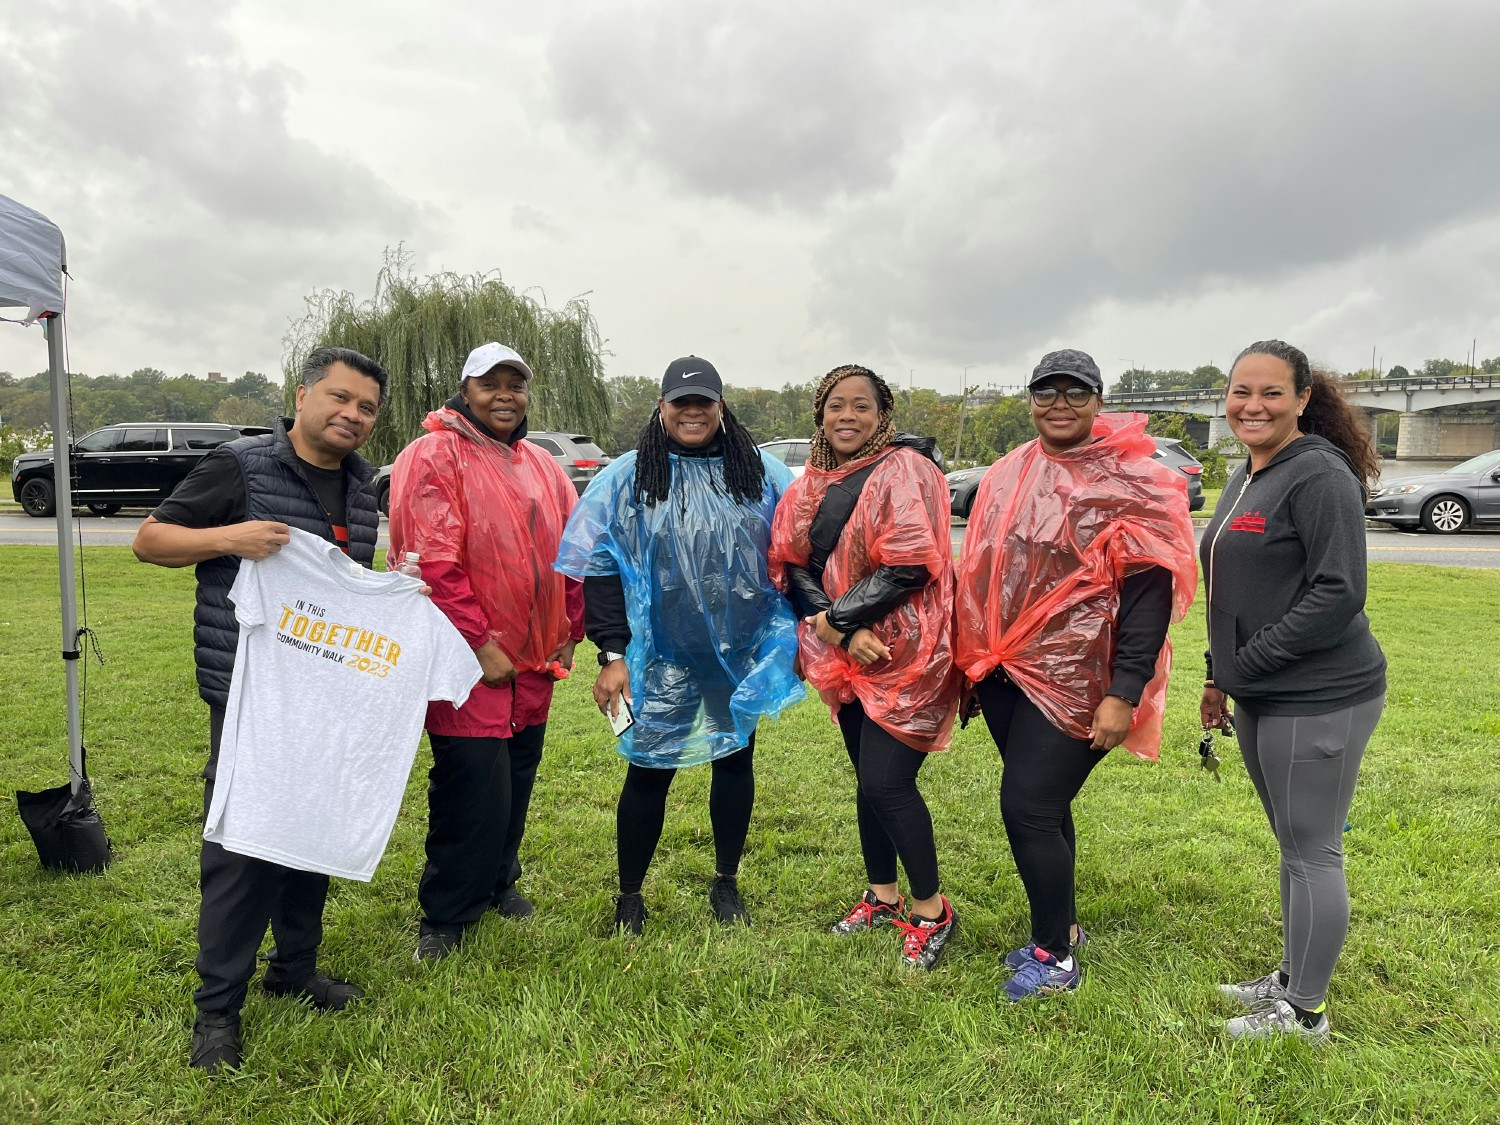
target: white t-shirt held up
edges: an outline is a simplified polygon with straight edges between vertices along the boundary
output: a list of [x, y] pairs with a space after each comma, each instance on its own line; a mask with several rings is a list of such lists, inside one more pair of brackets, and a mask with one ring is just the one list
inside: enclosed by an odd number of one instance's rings
[[293, 528], [290, 543], [264, 561], [243, 560], [230, 594], [239, 625], [238, 642], [205, 838], [232, 851], [295, 868], [368, 882], [385, 850], [412, 766], [430, 699], [461, 705], [482, 675], [478, 661], [458, 631], [421, 590], [420, 581], [395, 573], [377, 574], [351, 562], [335, 544]]

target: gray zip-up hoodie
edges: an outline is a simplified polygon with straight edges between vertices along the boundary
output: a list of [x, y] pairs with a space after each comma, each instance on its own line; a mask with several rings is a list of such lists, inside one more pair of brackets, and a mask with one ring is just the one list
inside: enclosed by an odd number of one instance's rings
[[1262, 469], [1250, 475], [1248, 461], [1231, 476], [1199, 547], [1208, 607], [1210, 676], [1217, 687], [1254, 714], [1294, 716], [1333, 712], [1374, 698], [1384, 692], [1386, 662], [1365, 615], [1367, 568], [1362, 486], [1350, 458], [1328, 440], [1311, 434], [1291, 442]]

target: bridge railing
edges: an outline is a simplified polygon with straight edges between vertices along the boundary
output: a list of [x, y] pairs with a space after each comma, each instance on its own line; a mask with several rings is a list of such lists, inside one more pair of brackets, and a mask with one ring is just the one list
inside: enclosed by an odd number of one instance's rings
[[[1425, 390], [1466, 389], [1487, 389], [1500, 387], [1500, 374], [1476, 373], [1472, 375], [1440, 377], [1411, 377], [1399, 379], [1340, 381], [1339, 386], [1347, 393], [1408, 393]], [[1202, 402], [1221, 398], [1224, 393], [1223, 388], [1180, 388], [1107, 394], [1107, 401], [1112, 405], [1146, 405], [1156, 403]]]
[[1345, 391], [1379, 393], [1389, 391], [1413, 392], [1421, 390], [1468, 389], [1485, 389], [1500, 386], [1500, 374], [1475, 373], [1470, 375], [1442, 377], [1366, 380], [1340, 382]]

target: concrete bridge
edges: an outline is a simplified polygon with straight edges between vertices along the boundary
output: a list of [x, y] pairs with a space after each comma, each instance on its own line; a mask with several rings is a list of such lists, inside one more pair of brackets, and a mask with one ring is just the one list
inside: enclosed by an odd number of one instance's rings
[[[1373, 415], [1392, 412], [1400, 414], [1396, 456], [1397, 460], [1457, 460], [1500, 447], [1500, 375], [1477, 374], [1439, 378], [1409, 378], [1344, 382], [1340, 385], [1350, 401]], [[1166, 390], [1109, 394], [1108, 408], [1192, 414], [1207, 419], [1207, 444], [1232, 437], [1225, 416], [1223, 390]]]

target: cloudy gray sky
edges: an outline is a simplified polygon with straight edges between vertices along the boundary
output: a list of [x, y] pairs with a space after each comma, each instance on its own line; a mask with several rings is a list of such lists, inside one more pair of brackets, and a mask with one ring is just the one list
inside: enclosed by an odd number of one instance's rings
[[[259, 0], [243, 3], [0, 0], [0, 191], [51, 216], [70, 240], [73, 369], [90, 373], [279, 370], [283, 335], [308, 293], [328, 287], [369, 294], [384, 246], [406, 243], [419, 270], [491, 270], [556, 304], [586, 292], [610, 351], [609, 373], [656, 375], [676, 354], [704, 354], [734, 383], [811, 380], [839, 362], [863, 361], [896, 380], [956, 391], [965, 364], [971, 383], [1012, 384], [1049, 347], [1082, 346], [1107, 370], [1224, 364], [1248, 341], [1278, 334], [1339, 368], [1461, 357], [1477, 335], [1480, 357], [1500, 354], [1500, 5], [1490, 0], [1306, 0], [1293, 6], [1254, 0], [1061, 0], [1055, 3], [733, 2], [392, 3], [385, 0]], [[46, 366], [41, 334], [0, 324], [0, 368], [27, 374]]]

